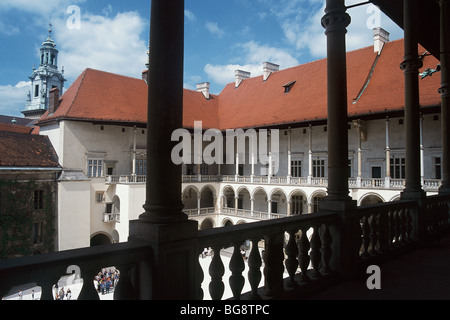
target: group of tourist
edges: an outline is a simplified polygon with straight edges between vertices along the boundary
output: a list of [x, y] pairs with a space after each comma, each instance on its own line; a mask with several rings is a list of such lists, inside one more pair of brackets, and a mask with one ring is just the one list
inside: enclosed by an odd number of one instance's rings
[[120, 274], [118, 270], [114, 268], [109, 268], [111, 269], [104, 269], [100, 272], [99, 272], [95, 278], [95, 279], [97, 286], [97, 292], [101, 293], [103, 295], [108, 294], [113, 291], [119, 280]]

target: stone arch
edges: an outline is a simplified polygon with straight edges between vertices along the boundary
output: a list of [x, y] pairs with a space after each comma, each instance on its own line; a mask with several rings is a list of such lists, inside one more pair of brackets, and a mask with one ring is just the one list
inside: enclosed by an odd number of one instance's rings
[[268, 195], [267, 191], [263, 188], [261, 187], [257, 187], [252, 193], [251, 197], [254, 201], [254, 211], [263, 212], [267, 212], [267, 210], [268, 204], [267, 206]]
[[205, 218], [201, 223], [200, 226], [200, 230], [203, 230], [210, 229], [214, 228], [214, 223], [213, 219], [209, 218]]
[[248, 223], [244, 220], [240, 220], [235, 224], [237, 225], [241, 225], [246, 224]]
[[326, 191], [322, 190], [317, 190], [311, 194], [309, 203], [311, 207], [310, 211], [312, 212], [310, 213], [314, 213], [319, 211], [319, 204], [322, 199], [326, 197]]
[[226, 227], [233, 226], [234, 224], [232, 220], [228, 218], [227, 218], [223, 220], [222, 223], [222, 227]]
[[307, 200], [308, 198], [304, 191], [300, 189], [294, 189], [288, 196], [288, 197], [290, 204], [290, 212], [287, 213], [291, 215], [303, 214], [308, 213], [308, 202]]
[[182, 200], [184, 207], [184, 209], [188, 210], [197, 209], [197, 200], [200, 193], [199, 189], [196, 186], [190, 185], [183, 190], [182, 196]]
[[110, 235], [102, 232], [99, 232], [91, 236], [90, 242], [90, 246], [92, 247], [96, 246], [112, 244], [113, 242], [113, 240]]
[[114, 195], [113, 200], [112, 198], [113, 204], [112, 213], [116, 214], [120, 214], [120, 198], [116, 195]]
[[251, 194], [247, 187], [243, 186], [237, 190], [238, 204], [238, 209], [242, 209], [249, 210], [251, 209]]
[[234, 208], [235, 206], [235, 197], [236, 193], [233, 187], [229, 185], [227, 185], [222, 189], [223, 205], [224, 208]]
[[276, 188], [271, 191], [268, 199], [271, 200], [271, 213], [286, 214], [287, 214], [287, 201], [288, 201], [286, 193], [280, 188]]
[[200, 194], [200, 207], [203, 208], [214, 208], [215, 206], [215, 198], [216, 198], [215, 194], [215, 190], [213, 186], [209, 185], [205, 185], [200, 191], [199, 196]]
[[397, 201], [401, 200], [401, 196], [399, 195], [397, 195], [393, 197], [388, 201], [390, 202]]
[[383, 198], [383, 197], [376, 193], [370, 192], [366, 194], [365, 194], [360, 198], [358, 206], [365, 206], [369, 205], [374, 204], [385, 202], [385, 201]]

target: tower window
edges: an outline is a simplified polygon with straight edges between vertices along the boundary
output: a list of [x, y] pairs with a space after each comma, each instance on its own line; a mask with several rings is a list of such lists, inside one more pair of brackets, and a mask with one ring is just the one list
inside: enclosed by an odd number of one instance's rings
[[35, 92], [34, 97], [39, 97], [39, 85], [35, 85]]

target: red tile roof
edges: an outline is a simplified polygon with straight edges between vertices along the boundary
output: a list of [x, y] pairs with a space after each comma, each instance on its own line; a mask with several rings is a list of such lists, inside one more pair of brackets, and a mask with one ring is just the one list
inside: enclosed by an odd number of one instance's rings
[[[201, 92], [184, 89], [184, 126], [191, 129], [196, 121], [203, 121], [203, 128], [215, 128], [219, 129], [256, 127], [289, 124], [319, 120], [325, 120], [327, 116], [327, 67], [326, 58], [309, 63], [272, 73], [266, 82], [261, 76], [244, 80], [237, 89], [234, 83], [229, 83], [219, 95], [212, 95], [208, 101]], [[54, 114], [46, 114], [37, 122], [41, 125], [50, 120], [67, 119], [90, 121], [130, 123], [146, 124], [147, 114], [147, 85], [143, 80], [121, 76], [91, 69], [86, 69], [61, 98], [60, 106]], [[347, 53], [348, 111], [350, 116], [363, 115], [401, 110], [404, 106], [404, 78], [399, 66], [403, 59], [403, 39], [387, 43], [378, 60], [372, 74], [371, 71], [377, 54], [369, 47]], [[422, 106], [435, 106], [440, 104], [440, 96], [437, 91], [440, 86], [440, 74], [420, 80], [420, 101]], [[435, 68], [439, 62], [431, 56], [427, 56], [422, 71], [426, 68]], [[296, 81], [289, 93], [285, 93], [284, 85]], [[365, 89], [357, 102], [352, 103], [364, 87]], [[420, 46], [419, 53], [424, 53], [424, 49]], [[366, 79], [371, 79], [366, 88]]]
[[0, 167], [13, 168], [59, 168], [58, 157], [48, 137], [44, 136], [12, 132], [0, 131]]

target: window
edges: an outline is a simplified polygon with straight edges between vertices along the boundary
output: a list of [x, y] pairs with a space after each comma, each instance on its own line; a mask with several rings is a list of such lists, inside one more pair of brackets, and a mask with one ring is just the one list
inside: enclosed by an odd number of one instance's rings
[[39, 97], [39, 85], [35, 85], [35, 88], [34, 97]]
[[435, 179], [442, 179], [441, 161], [441, 159], [440, 157], [436, 157], [435, 159], [434, 157], [434, 169]]
[[37, 210], [42, 210], [43, 208], [43, 190], [35, 190], [34, 195], [34, 209]]
[[238, 175], [240, 176], [244, 176], [244, 165], [240, 164], [238, 167]]
[[139, 175], [146, 175], [147, 171], [147, 160], [145, 159], [136, 159], [136, 174]]
[[89, 178], [102, 177], [103, 175], [103, 160], [97, 159], [89, 159], [88, 162], [88, 176]]
[[381, 167], [377, 166], [378, 167], [372, 167], [372, 178], [376, 179], [380, 179], [381, 177]]
[[347, 177], [350, 178], [352, 177], [352, 159], [349, 159], [348, 162]]
[[394, 158], [392, 159], [391, 160], [391, 174], [392, 178], [397, 179], [404, 179], [406, 176], [406, 167], [405, 162], [406, 164], [405, 158]]
[[200, 174], [203, 175], [208, 175], [208, 165], [203, 163], [202, 165], [201, 163], [200, 170]]
[[105, 213], [109, 214], [113, 213], [112, 211], [113, 207], [113, 203], [107, 203], [105, 207]]
[[33, 242], [35, 244], [42, 243], [43, 241], [42, 233], [43, 227], [43, 223], [41, 222], [37, 223], [34, 223], [32, 232]]
[[291, 173], [292, 177], [301, 177], [301, 169], [302, 161], [300, 160], [295, 160], [291, 161]]
[[313, 160], [313, 177], [325, 177], [325, 160]]
[[291, 214], [293, 215], [302, 214], [303, 212], [303, 196], [295, 195], [291, 197]]
[[96, 199], [96, 203], [101, 203], [103, 202], [103, 198], [104, 192], [96, 192], [96, 196], [95, 194]]
[[292, 81], [284, 85], [283, 86], [285, 91], [283, 92], [288, 93], [292, 90], [292, 89], [296, 82], [297, 81]]
[[317, 196], [313, 198], [313, 212], [317, 212], [319, 211], [319, 207], [320, 203], [323, 199], [323, 197], [321, 196]]
[[271, 204], [271, 213], [276, 213], [274, 214], [278, 213], [278, 202], [274, 201], [272, 201]]

